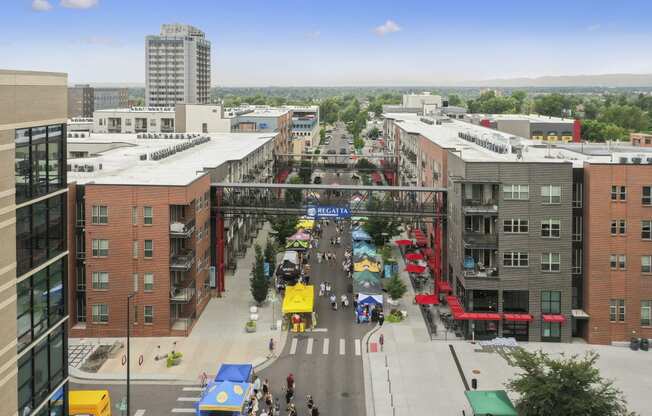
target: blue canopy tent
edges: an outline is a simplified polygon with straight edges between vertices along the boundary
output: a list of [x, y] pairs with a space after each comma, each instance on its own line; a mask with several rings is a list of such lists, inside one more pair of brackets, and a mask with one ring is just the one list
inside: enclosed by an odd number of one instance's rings
[[376, 251], [373, 247], [366, 245], [365, 246], [361, 246], [353, 249], [353, 256], [374, 258], [378, 255]]
[[352, 237], [353, 241], [370, 241], [372, 240], [368, 233], [362, 230], [359, 229], [352, 232]]
[[244, 414], [244, 408], [251, 394], [252, 384], [248, 383], [224, 381], [214, 382], [209, 383], [196, 407], [196, 416], [230, 415], [232, 416]]
[[358, 304], [361, 305], [369, 304], [370, 305], [382, 305], [383, 303], [383, 296], [380, 294], [369, 294], [359, 293], [358, 296]]
[[253, 366], [250, 364], [222, 364], [219, 369], [215, 378], [215, 382], [221, 382], [226, 381], [239, 383], [251, 381], [251, 377], [253, 370]]

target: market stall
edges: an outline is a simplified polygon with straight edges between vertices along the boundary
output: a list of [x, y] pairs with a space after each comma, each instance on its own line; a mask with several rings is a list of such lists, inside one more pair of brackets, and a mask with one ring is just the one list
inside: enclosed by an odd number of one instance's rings
[[486, 391], [477, 391], [472, 390], [464, 392], [471, 409], [470, 416], [518, 416], [518, 413], [504, 390]]
[[218, 382], [222, 381], [239, 382], [250, 382], [253, 371], [253, 366], [250, 364], [222, 364], [219, 369], [214, 380], [214, 381]]
[[379, 273], [380, 271], [380, 267], [378, 263], [371, 260], [367, 258], [363, 260], [353, 264], [354, 272], [356, 272], [369, 271], [375, 273]]
[[296, 227], [294, 228], [299, 229], [308, 230], [312, 230], [315, 224], [315, 220], [310, 218], [301, 218], [297, 223]]
[[286, 242], [286, 250], [307, 251], [310, 247], [310, 242], [306, 240], [289, 240], [289, 238]]
[[219, 381], [211, 381], [206, 388], [196, 407], [196, 416], [237, 416], [245, 414], [245, 407], [251, 394], [252, 384], [244, 382]]
[[309, 241], [312, 237], [307, 233], [302, 230], [301, 230], [286, 239], [288, 241]]
[[314, 286], [310, 285], [305, 285], [300, 283], [293, 286], [289, 286], [285, 289], [285, 293], [282, 306], [282, 310], [284, 323], [293, 332], [303, 332], [306, 327], [313, 328], [316, 324], [316, 316], [314, 312]]
[[372, 239], [369, 234], [362, 230], [358, 229], [352, 232], [352, 240], [355, 241], [367, 241], [371, 243]]

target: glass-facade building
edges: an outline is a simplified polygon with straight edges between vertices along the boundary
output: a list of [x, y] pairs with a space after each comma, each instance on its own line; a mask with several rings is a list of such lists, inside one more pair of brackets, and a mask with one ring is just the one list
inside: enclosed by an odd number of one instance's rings
[[16, 237], [17, 355], [17, 382], [18, 410], [20, 415], [30, 414], [47, 416], [64, 415], [67, 377], [66, 304], [66, 271], [67, 267], [66, 220], [66, 191], [65, 123], [17, 129], [15, 135]]

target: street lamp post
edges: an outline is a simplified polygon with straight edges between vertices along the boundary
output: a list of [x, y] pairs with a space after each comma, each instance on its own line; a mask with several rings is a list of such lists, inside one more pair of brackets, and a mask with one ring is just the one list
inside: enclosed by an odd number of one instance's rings
[[127, 370], [126, 381], [126, 402], [127, 416], [131, 416], [130, 409], [130, 347], [130, 307], [131, 301], [135, 294], [134, 292], [128, 294], [127, 299], [127, 336], [127, 354], [126, 361]]

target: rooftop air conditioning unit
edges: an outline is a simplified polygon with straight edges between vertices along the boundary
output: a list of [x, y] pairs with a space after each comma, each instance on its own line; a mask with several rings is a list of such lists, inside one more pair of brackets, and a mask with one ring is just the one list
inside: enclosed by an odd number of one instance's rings
[[642, 158], [640, 157], [632, 157], [632, 159], [631, 160], [633, 164], [641, 164], [642, 160]]
[[619, 163], [624, 164], [628, 163], [628, 158], [626, 157], [620, 157], [619, 159]]

